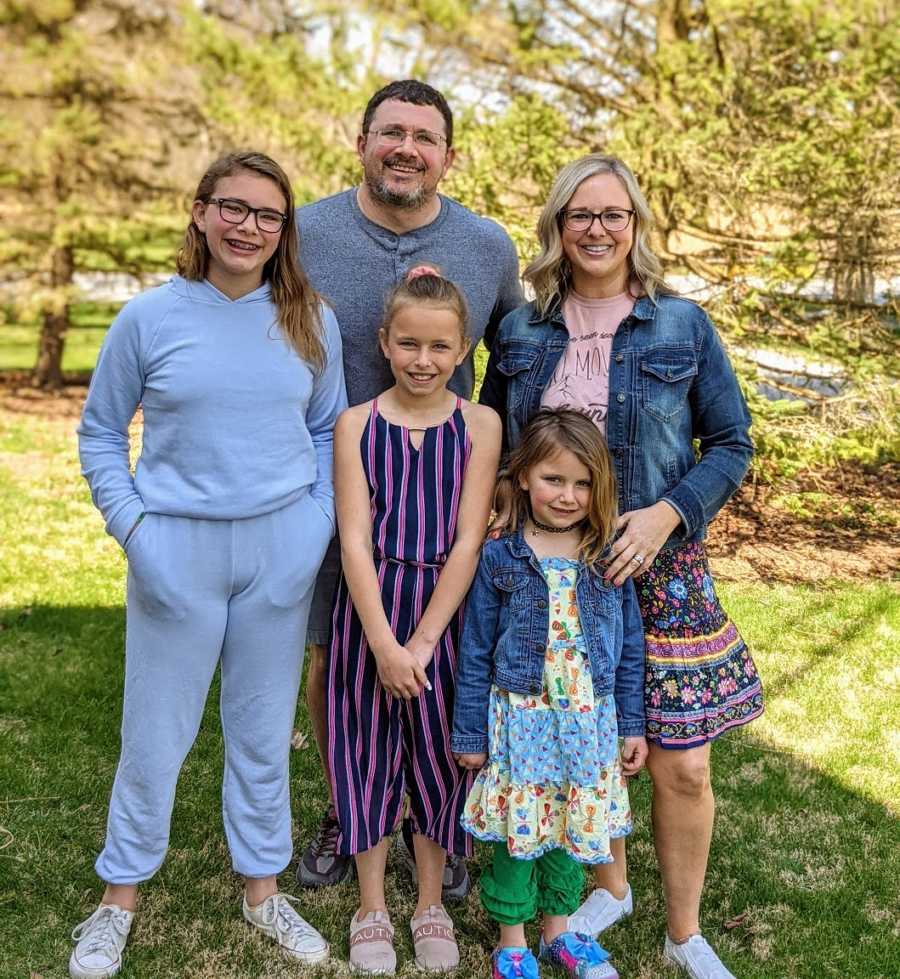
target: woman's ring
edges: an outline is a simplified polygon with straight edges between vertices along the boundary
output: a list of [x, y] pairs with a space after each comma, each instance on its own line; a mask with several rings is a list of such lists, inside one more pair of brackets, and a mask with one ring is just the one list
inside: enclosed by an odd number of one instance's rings
[[637, 564], [642, 564], [644, 560], [644, 556], [636, 554], [632, 556], [631, 560]]

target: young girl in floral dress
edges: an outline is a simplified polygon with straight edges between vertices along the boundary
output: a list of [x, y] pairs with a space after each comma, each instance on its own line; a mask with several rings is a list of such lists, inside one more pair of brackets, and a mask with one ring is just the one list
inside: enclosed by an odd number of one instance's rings
[[[500, 926], [500, 943], [493, 957], [493, 979], [538, 976], [538, 965], [525, 943], [524, 922], [543, 911], [540, 958], [581, 979], [617, 977], [607, 954], [590, 936], [569, 931], [566, 918], [579, 906], [584, 876], [581, 865], [611, 862], [610, 840], [630, 833], [631, 816], [624, 776], [639, 771], [645, 757], [643, 693], [643, 638], [633, 585], [619, 589], [603, 580], [601, 560], [616, 524], [615, 481], [603, 438], [589, 418], [571, 410], [541, 411], [526, 427], [498, 487], [496, 510], [509, 515], [503, 532], [486, 543], [469, 600], [460, 651], [452, 746], [462, 766], [481, 770], [466, 803], [462, 823], [473, 836], [494, 843], [493, 862], [480, 881], [483, 906]], [[619, 757], [618, 735], [624, 735], [623, 754]]]

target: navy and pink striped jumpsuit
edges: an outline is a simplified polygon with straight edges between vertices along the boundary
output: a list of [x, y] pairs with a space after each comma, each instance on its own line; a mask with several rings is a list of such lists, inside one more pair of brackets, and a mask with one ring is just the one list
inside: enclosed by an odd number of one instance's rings
[[[397, 827], [408, 791], [413, 829], [455, 854], [471, 855], [471, 838], [461, 829], [460, 818], [472, 778], [455, 763], [450, 748], [458, 643], [462, 621], [462, 606], [453, 616], [426, 671], [432, 690], [408, 701], [387, 694], [379, 681], [376, 664], [342, 575], [336, 593], [331, 632], [328, 683], [329, 758], [335, 804], [340, 828], [339, 853], [353, 854], [369, 850]], [[389, 423], [378, 413], [376, 399], [361, 439], [362, 461], [370, 491], [374, 559], [385, 612], [398, 643], [405, 644], [412, 635], [430, 599], [454, 539], [464, 476], [471, 448], [458, 398], [454, 412], [443, 424], [427, 429], [418, 450], [412, 445], [407, 428]]]

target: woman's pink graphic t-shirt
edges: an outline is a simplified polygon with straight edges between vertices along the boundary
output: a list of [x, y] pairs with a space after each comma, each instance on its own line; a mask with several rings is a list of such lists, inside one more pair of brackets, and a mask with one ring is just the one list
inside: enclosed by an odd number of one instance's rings
[[620, 323], [631, 313], [636, 299], [627, 292], [611, 298], [590, 299], [571, 291], [563, 305], [564, 318], [569, 335], [569, 342], [542, 396], [541, 407], [568, 408], [584, 412], [605, 435], [608, 406], [609, 368], [612, 340]]

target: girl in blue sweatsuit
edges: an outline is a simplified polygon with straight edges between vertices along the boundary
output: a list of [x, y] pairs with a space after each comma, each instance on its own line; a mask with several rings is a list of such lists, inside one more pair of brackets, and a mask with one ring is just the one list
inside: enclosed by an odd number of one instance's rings
[[[310, 963], [327, 957], [328, 946], [277, 891], [276, 875], [288, 865], [292, 852], [287, 763], [315, 575], [333, 532], [332, 435], [335, 419], [346, 405], [339, 330], [334, 316], [311, 289], [298, 262], [291, 184], [278, 164], [260, 153], [239, 153], [215, 161], [199, 183], [175, 278], [127, 303], [108, 331], [91, 383], [78, 435], [82, 469], [109, 532], [123, 548], [128, 562], [126, 656], [121, 755], [112, 792], [105, 844], [95, 866], [107, 889], [97, 910], [75, 930], [69, 974], [77, 979], [115, 975], [136, 909], [137, 885], [154, 875], [166, 853], [176, 780], [197, 734], [213, 672], [221, 662], [221, 717], [225, 746], [223, 818], [234, 869], [245, 877], [243, 916], [297, 959]], [[129, 424], [139, 404], [143, 410], [143, 446], [133, 476], [129, 469]]]

